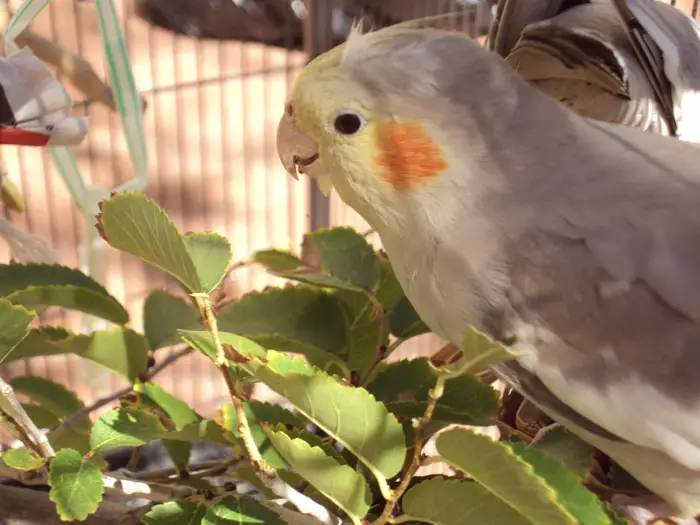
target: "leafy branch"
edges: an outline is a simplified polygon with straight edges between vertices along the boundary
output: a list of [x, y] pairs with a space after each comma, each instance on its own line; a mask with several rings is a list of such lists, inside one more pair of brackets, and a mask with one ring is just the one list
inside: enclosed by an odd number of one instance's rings
[[[58, 433], [67, 430], [71, 428], [94, 412], [127, 395], [133, 392], [134, 388], [132, 384], [113, 393], [97, 400], [92, 404], [68, 416], [55, 430]], [[142, 376], [142, 381], [147, 381], [152, 379], [168, 367], [176, 362], [180, 359], [192, 353], [193, 349], [188, 346], [174, 351], [170, 354], [161, 362], [150, 369], [147, 373]]]
[[[430, 358], [386, 360], [401, 344], [429, 331], [405, 296], [384, 253], [371, 247], [363, 235], [349, 228], [335, 228], [306, 234], [299, 256], [279, 250], [257, 251], [250, 259], [289, 283], [218, 301], [226, 276], [241, 264], [231, 264], [231, 243], [215, 233], [181, 233], [157, 204], [140, 193], [123, 193], [102, 202], [97, 228], [111, 246], [136, 256], [169, 274], [182, 289], [181, 295], [155, 289], [144, 302], [143, 334], [125, 327], [129, 314], [109, 292], [80, 272], [60, 266], [0, 264], [0, 361], [70, 353], [91, 361], [127, 379], [131, 386], [87, 406], [69, 389], [50, 380], [31, 376], [13, 378], [7, 385], [27, 400], [24, 405], [0, 396], [2, 414], [20, 413], [2, 422], [26, 445], [3, 453], [0, 472], [26, 485], [47, 484], [58, 513], [63, 520], [81, 520], [99, 511], [104, 493], [119, 499], [139, 497], [150, 502], [143, 521], [148, 525], [253, 521], [276, 524], [402, 523], [417, 522], [447, 525], [459, 518], [470, 522], [549, 525], [612, 524], [607, 511], [576, 476], [591, 477], [592, 452], [553, 431], [530, 447], [495, 441], [469, 429], [494, 425], [500, 400], [483, 369], [512, 357], [505, 347], [469, 328], [460, 345], [448, 345]], [[204, 354], [221, 372], [231, 399], [209, 419], [151, 380], [169, 365], [193, 350]], [[118, 328], [77, 335], [57, 326], [28, 327], [37, 318], [33, 309], [58, 306], [108, 318]], [[134, 462], [114, 472], [106, 472], [105, 452], [127, 446], [135, 459], [153, 441], [160, 441], [175, 467], [134, 473]], [[226, 448], [226, 458], [208, 462], [191, 461], [193, 447], [205, 442]], [[417, 477], [420, 467], [438, 460], [465, 475]], [[279, 404], [259, 401], [248, 386], [260, 382], [279, 397]], [[183, 342], [187, 345], [154, 366], [151, 356], [158, 350]], [[21, 413], [39, 428], [50, 429], [44, 436], [52, 450], [43, 450]], [[426, 443], [435, 435], [439, 456], [428, 460], [423, 454]], [[92, 422], [88, 415], [118, 399], [119, 404]], [[253, 487], [258, 496], [241, 495], [240, 482]]]

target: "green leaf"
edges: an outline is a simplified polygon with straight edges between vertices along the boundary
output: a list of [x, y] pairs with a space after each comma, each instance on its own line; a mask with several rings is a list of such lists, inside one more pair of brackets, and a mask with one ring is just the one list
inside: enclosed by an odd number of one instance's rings
[[256, 368], [253, 373], [269, 387], [297, 407], [299, 411], [352, 452], [378, 477], [391, 478], [399, 472], [403, 464], [406, 452], [405, 438], [401, 424], [386, 408], [364, 389], [340, 384], [337, 380], [305, 364], [299, 364], [300, 360], [269, 350], [267, 363]]
[[[243, 463], [230, 473], [229, 476], [235, 479], [249, 484], [262, 495], [270, 499], [275, 499], [277, 496], [266, 487], [255, 472], [253, 466], [249, 463]], [[284, 470], [278, 470], [278, 473], [283, 480], [282, 475], [292, 471]]]
[[557, 426], [548, 430], [542, 436], [532, 447], [542, 451], [547, 455], [559, 461], [578, 475], [578, 476], [583, 477], [589, 473], [594, 463], [595, 448], [561, 426]]
[[184, 298], [176, 296], [162, 290], [155, 290], [144, 301], [143, 316], [144, 332], [152, 350], [174, 345], [180, 342], [180, 337], [177, 329], [196, 330], [201, 328], [200, 316], [194, 306]]
[[[265, 349], [256, 342], [244, 337], [231, 333], [220, 331], [218, 336], [223, 345], [230, 345], [241, 355], [247, 357], [265, 357], [266, 353]], [[216, 361], [216, 349], [213, 337], [209, 331], [200, 331], [178, 330], [181, 338], [191, 346], [201, 351], [213, 361]]]
[[89, 276], [78, 270], [60, 265], [34, 263], [24, 264], [13, 263], [9, 264], [0, 264], [0, 296], [4, 297], [33, 286], [70, 285], [91, 290], [103, 296], [110, 297], [109, 292], [101, 285]]
[[597, 497], [580, 483], [580, 478], [565, 467], [558, 461], [533, 448], [527, 447], [523, 442], [508, 444], [519, 457], [534, 467], [535, 474], [556, 490], [559, 502], [575, 519], [575, 523], [584, 523], [588, 525], [610, 525], [610, 521]]
[[[84, 456], [91, 452], [90, 441], [90, 435], [77, 430], [74, 427], [70, 428], [59, 427], [47, 433], [47, 438], [55, 450], [67, 448], [74, 449]], [[109, 465], [100, 453], [93, 453], [88, 459], [99, 468], [104, 469]], [[89, 427], [92, 428], [91, 422]]]
[[232, 445], [224, 436], [225, 429], [211, 419], [204, 419], [200, 421], [186, 425], [180, 430], [169, 432], [164, 435], [164, 438], [170, 440], [185, 441], [193, 443], [205, 442], [222, 444], [227, 445]]
[[106, 297], [91, 290], [68, 285], [60, 286], [51, 286], [31, 287], [14, 293], [6, 297], [14, 303], [32, 308], [44, 306], [54, 306], [63, 307], [81, 312], [122, 325], [129, 321], [129, 315], [123, 306], [112, 297]]
[[251, 262], [263, 265], [271, 272], [276, 273], [291, 271], [303, 265], [301, 259], [289, 252], [273, 249], [268, 249], [255, 252], [251, 258]]
[[131, 382], [135, 381], [138, 376], [146, 371], [148, 363], [149, 347], [148, 341], [143, 335], [125, 328], [106, 331], [96, 331], [87, 337], [87, 344], [75, 352], [82, 357], [97, 363], [122, 376]]
[[90, 444], [93, 451], [103, 451], [124, 446], [141, 446], [153, 440], [161, 438], [165, 434], [165, 430], [158, 418], [154, 415], [133, 409], [115, 408], [101, 416], [94, 424], [90, 438]]
[[389, 313], [389, 324], [391, 332], [394, 336], [405, 339], [408, 339], [431, 331], [420, 318], [408, 298], [404, 296], [397, 304], [393, 310]]
[[534, 467], [521, 458], [508, 445], [493, 441], [489, 437], [477, 434], [465, 429], [455, 429], [440, 434], [436, 441], [437, 450], [445, 461], [465, 472], [486, 489], [532, 522], [541, 525], [575, 525], [579, 523], [559, 501], [557, 493], [545, 480], [537, 476]]
[[371, 291], [379, 279], [379, 262], [373, 249], [362, 235], [353, 229], [346, 227], [338, 227], [330, 229], [322, 229], [305, 235], [302, 245], [301, 264], [296, 267], [290, 267], [294, 260], [289, 256], [284, 256], [279, 252], [263, 252], [263, 257], [256, 257], [255, 261], [265, 265], [270, 273], [286, 278], [322, 287], [330, 287], [350, 290]]
[[[261, 425], [254, 406], [247, 402], [244, 405], [244, 409], [250, 428], [253, 439], [264, 460], [266, 460], [272, 467], [280, 469], [287, 468], [287, 464], [274, 448], [267, 434]], [[228, 431], [227, 437], [234, 442], [238, 442], [242, 440], [238, 429], [239, 420], [233, 404], [227, 404], [222, 407], [221, 411], [223, 423], [223, 427]]]
[[194, 262], [183, 237], [176, 226], [157, 203], [142, 193], [134, 192], [122, 192], [100, 203], [101, 213], [99, 217], [98, 226], [103, 237], [114, 248], [134, 255], [170, 274], [190, 293], [207, 291], [202, 285]]
[[228, 240], [219, 234], [208, 232], [189, 233], [183, 237], [188, 248], [198, 274], [202, 292], [209, 293], [217, 287], [225, 276], [229, 263], [230, 265], [232, 255], [231, 246]]
[[215, 503], [210, 507], [201, 523], [204, 525], [223, 525], [234, 524], [238, 525], [245, 524], [285, 525], [285, 522], [280, 519], [279, 515], [255, 500], [247, 497], [242, 497], [226, 496]]
[[92, 361], [122, 376], [132, 382], [147, 369], [149, 347], [148, 342], [144, 336], [127, 328], [118, 328], [106, 331], [95, 331], [88, 335], [74, 334], [62, 328], [44, 326], [37, 330], [32, 330], [29, 334], [16, 348], [9, 361], [25, 358], [71, 353]]
[[13, 353], [17, 347], [27, 335], [29, 326], [36, 318], [36, 313], [19, 306], [15, 306], [6, 299], [0, 299], [0, 363], [6, 361], [9, 355]]
[[200, 525], [207, 510], [206, 506], [194, 502], [178, 501], [172, 501], [166, 503], [155, 505], [149, 512], [144, 515], [143, 519], [144, 525]]
[[[137, 384], [133, 390], [140, 394], [140, 398], [143, 403], [157, 408], [166, 415], [174, 423], [177, 430], [181, 430], [188, 425], [199, 423], [202, 418], [186, 403], [166, 391], [162, 387], [150, 382]], [[179, 440], [173, 441], [163, 437], [162, 442], [174, 464], [181, 471], [185, 469], [189, 461], [192, 446], [190, 442]]]
[[184, 472], [186, 470], [189, 463], [193, 444], [187, 441], [179, 440], [162, 439], [162, 444], [176, 469], [180, 472]]
[[272, 348], [279, 351], [304, 354], [322, 367], [324, 363], [340, 361], [332, 354], [343, 355], [347, 350], [349, 325], [342, 306], [338, 299], [322, 290], [307, 286], [290, 286], [283, 288], [275, 288], [248, 294], [238, 301], [231, 303], [222, 309], [218, 317], [219, 328], [224, 331], [242, 335], [254, 340], [266, 348]]
[[453, 369], [460, 369], [466, 371], [477, 371], [502, 362], [516, 358], [504, 345], [495, 341], [491, 338], [472, 327], [468, 327], [462, 340], [461, 348], [463, 356], [456, 362], [452, 366]]
[[69, 308], [102, 318], [120, 324], [128, 323], [129, 315], [125, 308], [102, 286], [90, 277], [78, 270], [59, 265], [37, 264], [13, 264], [0, 265], [0, 296], [6, 297], [15, 304], [33, 308], [40, 306], [56, 306]]
[[[428, 358], [417, 358], [410, 360], [402, 360], [389, 363], [381, 363], [374, 378], [366, 387], [378, 400], [383, 402], [391, 412], [404, 420], [423, 416], [427, 405], [429, 391], [435, 384], [439, 373], [430, 366]], [[443, 394], [437, 403], [431, 423], [431, 428], [435, 429], [453, 424], [461, 424], [473, 426], [488, 426], [493, 424], [498, 406], [498, 394], [491, 386], [483, 384], [474, 376], [466, 374], [452, 379], [446, 382]]]
[[380, 254], [378, 257], [380, 265], [380, 276], [374, 294], [378, 301], [384, 306], [385, 310], [390, 311], [396, 307], [405, 296], [404, 292], [394, 272], [390, 262], [386, 256]]
[[248, 402], [257, 419], [262, 422], [275, 425], [279, 424], [299, 428], [305, 428], [306, 422], [303, 418], [279, 405], [253, 400], [248, 401]]
[[401, 503], [402, 509], [410, 518], [435, 525], [532, 525], [531, 521], [478, 484], [472, 481], [435, 477], [419, 483], [410, 489], [405, 495]]
[[[10, 383], [15, 393], [24, 395], [43, 408], [49, 411], [56, 416], [62, 421], [71, 414], [80, 410], [85, 407], [82, 401], [71, 391], [62, 385], [41, 377], [35, 376], [19, 376], [12, 379]], [[90, 432], [90, 423], [89, 419], [85, 419], [74, 426], [75, 429], [84, 432]]]
[[339, 462], [337, 458], [332, 455], [328, 455], [327, 450], [306, 441], [297, 433], [290, 436], [284, 431], [277, 431], [269, 430], [269, 435], [275, 447], [291, 467], [318, 490], [350, 516], [355, 517], [357, 522], [366, 515], [369, 510], [372, 499], [369, 486], [362, 475], [343, 462]]
[[378, 353], [378, 345], [386, 346], [389, 341], [389, 331], [387, 327], [382, 325], [382, 318], [375, 306], [372, 302], [368, 301], [365, 307], [357, 317], [352, 322], [350, 329], [348, 363], [351, 369], [357, 372], [360, 377], [364, 377], [369, 367], [374, 363]]
[[21, 471], [28, 471], [35, 470], [44, 465], [47, 460], [41, 457], [35, 452], [25, 447], [20, 447], [18, 448], [8, 450], [1, 455], [2, 461], [11, 468]]
[[158, 408], [167, 415], [170, 420], [172, 420], [178, 430], [182, 430], [186, 426], [200, 421], [203, 418], [193, 410], [188, 404], [174, 396], [155, 383], [149, 382], [135, 385], [135, 391], [140, 394], [142, 402]]
[[610, 504], [609, 502], [602, 502], [605, 511], [610, 521], [610, 525], [631, 525], [630, 521], [629, 521], [618, 513]]
[[25, 411], [38, 428], [50, 428], [60, 423], [60, 420], [58, 416], [46, 408], [42, 406], [34, 404], [22, 404]]
[[48, 481], [51, 488], [49, 496], [56, 505], [59, 516], [63, 521], [77, 520], [81, 521], [85, 519], [96, 511], [102, 499], [104, 488], [100, 471], [97, 466], [83, 458], [77, 451], [70, 449], [58, 450], [51, 464]]

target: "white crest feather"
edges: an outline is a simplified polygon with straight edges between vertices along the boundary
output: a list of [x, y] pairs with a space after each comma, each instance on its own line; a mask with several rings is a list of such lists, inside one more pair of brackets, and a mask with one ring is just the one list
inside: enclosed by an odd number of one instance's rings
[[[361, 38], [364, 33], [365, 35], [364, 26], [364, 20], [361, 18], [353, 21], [353, 22], [349, 31], [342, 54], [342, 61], [348, 60], [351, 55], [356, 54], [353, 52], [361, 46]], [[366, 32], [371, 32], [371, 28], [370, 30]]]

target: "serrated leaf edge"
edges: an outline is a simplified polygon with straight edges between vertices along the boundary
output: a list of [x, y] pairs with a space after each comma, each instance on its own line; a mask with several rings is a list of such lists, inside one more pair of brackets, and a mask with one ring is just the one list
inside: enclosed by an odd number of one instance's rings
[[[337, 467], [343, 470], [348, 470], [364, 481], [366, 489], [365, 494], [371, 497], [369, 486], [361, 474], [348, 465], [338, 462], [336, 458], [327, 454], [323, 448], [312, 445], [302, 438], [292, 438], [287, 432], [281, 431], [266, 430], [274, 445], [275, 436], [281, 435], [290, 442], [297, 441], [301, 442], [308, 450], [312, 451], [316, 450], [324, 457], [334, 462]], [[324, 491], [308, 479], [306, 481], [313, 486], [326, 497], [334, 503], [350, 516], [355, 515], [350, 512], [335, 498]], [[294, 467], [287, 457], [275, 446], [278, 452], [290, 466]], [[367, 504], [367, 513], [371, 504]], [[361, 519], [364, 516], [354, 516]]]
[[[567, 509], [562, 506], [557, 491], [541, 477], [535, 473], [534, 466], [516, 454], [512, 448], [501, 442], [493, 440], [486, 436], [462, 429], [456, 429], [444, 433], [457, 432], [469, 432], [481, 438], [486, 439], [506, 452], [514, 461], [518, 463], [526, 469], [530, 475], [532, 482], [538, 484], [547, 495], [551, 502], [557, 506], [561, 512], [569, 518], [572, 524], [578, 522]], [[509, 501], [503, 498], [499, 492], [494, 492], [489, 486], [485, 485], [475, 478], [476, 482], [507, 505], [526, 517], [530, 517], [522, 513], [522, 509], [515, 506]], [[468, 471], [464, 470], [457, 462], [449, 459], [440, 452], [436, 441], [436, 446], [441, 458], [447, 463], [467, 474], [471, 475]]]
[[[28, 270], [35, 268], [49, 268], [67, 270], [72, 273], [81, 275], [83, 277], [92, 282], [96, 289], [86, 288], [97, 292], [98, 290], [108, 297], [113, 297], [105, 287], [88, 275], [78, 269], [56, 263], [52, 264], [38, 263], [33, 263], [22, 263], [0, 264], [0, 272], [1, 274], [4, 268], [22, 267]], [[48, 285], [37, 285], [40, 286], [50, 286]], [[25, 287], [20, 290], [26, 289]]]
[[[56, 508], [59, 515], [63, 521], [69, 521], [75, 519], [82, 521], [86, 519], [90, 515], [96, 512], [104, 498], [104, 484], [103, 486], [103, 490], [93, 507], [84, 517], [74, 516], [65, 512], [64, 508], [62, 512], [62, 505], [53, 498], [53, 489], [54, 487], [52, 481], [51, 469], [49, 469], [49, 475], [47, 481], [52, 490], [49, 491], [49, 499], [56, 504]], [[87, 464], [92, 464], [87, 460], [85, 460], [81, 455], [81, 468]], [[81, 454], [73, 449], [63, 449], [57, 453], [59, 453], [65, 450], [70, 450], [75, 452], [79, 455]]]
[[[59, 307], [81, 312], [110, 321], [123, 326], [129, 322], [130, 318], [128, 312], [120, 302], [110, 294], [101, 294], [92, 289], [76, 285], [68, 284], [70, 285], [33, 285], [23, 288], [5, 296], [15, 306], [24, 306], [23, 304], [15, 303], [16, 298], [27, 292], [38, 289], [61, 290], [81, 290], [91, 295], [105, 300], [113, 304], [122, 316], [119, 321], [113, 318], [108, 318], [85, 310], [58, 304]], [[54, 306], [44, 303], [38, 302], [37, 304], [44, 306]]]
[[[370, 470], [380, 483], [396, 475], [400, 470], [402, 465], [399, 465], [398, 470], [386, 476], [373, 465], [355, 449], [355, 447], [348, 444], [345, 439], [339, 438], [336, 433], [319, 422], [312, 414], [308, 414], [304, 409], [295, 405], [296, 408], [307, 418], [329, 435], [333, 436], [347, 448], [351, 452]], [[263, 363], [264, 367], [271, 373], [283, 378], [293, 375], [297, 375], [307, 377], [320, 377], [334, 382], [340, 387], [363, 392], [369, 397], [370, 402], [376, 404], [387, 418], [394, 420], [398, 426], [402, 425], [396, 416], [387, 410], [386, 406], [375, 398], [373, 394], [361, 387], [355, 387], [343, 385], [327, 374], [318, 370], [316, 367], [312, 367], [316, 374], [301, 374], [293, 372], [286, 376], [278, 373]], [[405, 436], [403, 446], [406, 448]]]
[[[228, 259], [226, 271], [212, 287], [204, 293], [210, 293], [218, 287], [226, 276], [226, 275], [231, 264], [231, 260], [233, 256], [233, 252], [230, 240], [224, 236], [216, 232], [204, 231], [197, 231], [195, 232], [189, 232], [185, 234], [180, 233], [180, 235], [183, 239], [183, 241], [189, 237], [199, 235], [204, 235], [216, 237], [223, 241], [228, 248]], [[185, 241], [185, 245], [188, 251], [188, 255], [192, 258], [192, 254], [189, 250], [189, 247]], [[200, 281], [200, 288], [204, 287]], [[194, 262], [191, 258], [193, 264], [194, 266]], [[195, 264], [195, 270], [197, 269]], [[200, 278], [198, 274], [198, 278]]]
[[114, 203], [127, 198], [135, 196], [155, 206], [157, 210], [173, 227], [177, 233], [182, 243], [183, 248], [186, 253], [197, 281], [196, 286], [197, 290], [192, 290], [188, 285], [181, 281], [179, 277], [171, 274], [170, 271], [158, 264], [143, 259], [139, 256], [135, 256], [173, 277], [185, 290], [193, 293], [201, 290], [202, 284], [191, 254], [183, 235], [178, 227], [166, 211], [153, 199], [141, 192], [133, 191], [125, 191], [115, 195], [99, 203], [101, 213], [97, 215], [98, 222], [97, 227], [102, 238], [109, 244], [111, 244], [104, 230], [102, 207], [103, 203]]

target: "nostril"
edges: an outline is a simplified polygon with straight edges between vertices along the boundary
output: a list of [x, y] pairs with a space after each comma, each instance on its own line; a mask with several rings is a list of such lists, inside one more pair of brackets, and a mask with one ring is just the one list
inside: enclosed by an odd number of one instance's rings
[[292, 105], [288, 103], [288, 104], [285, 105], [285, 114], [290, 117], [294, 115], [294, 110]]

